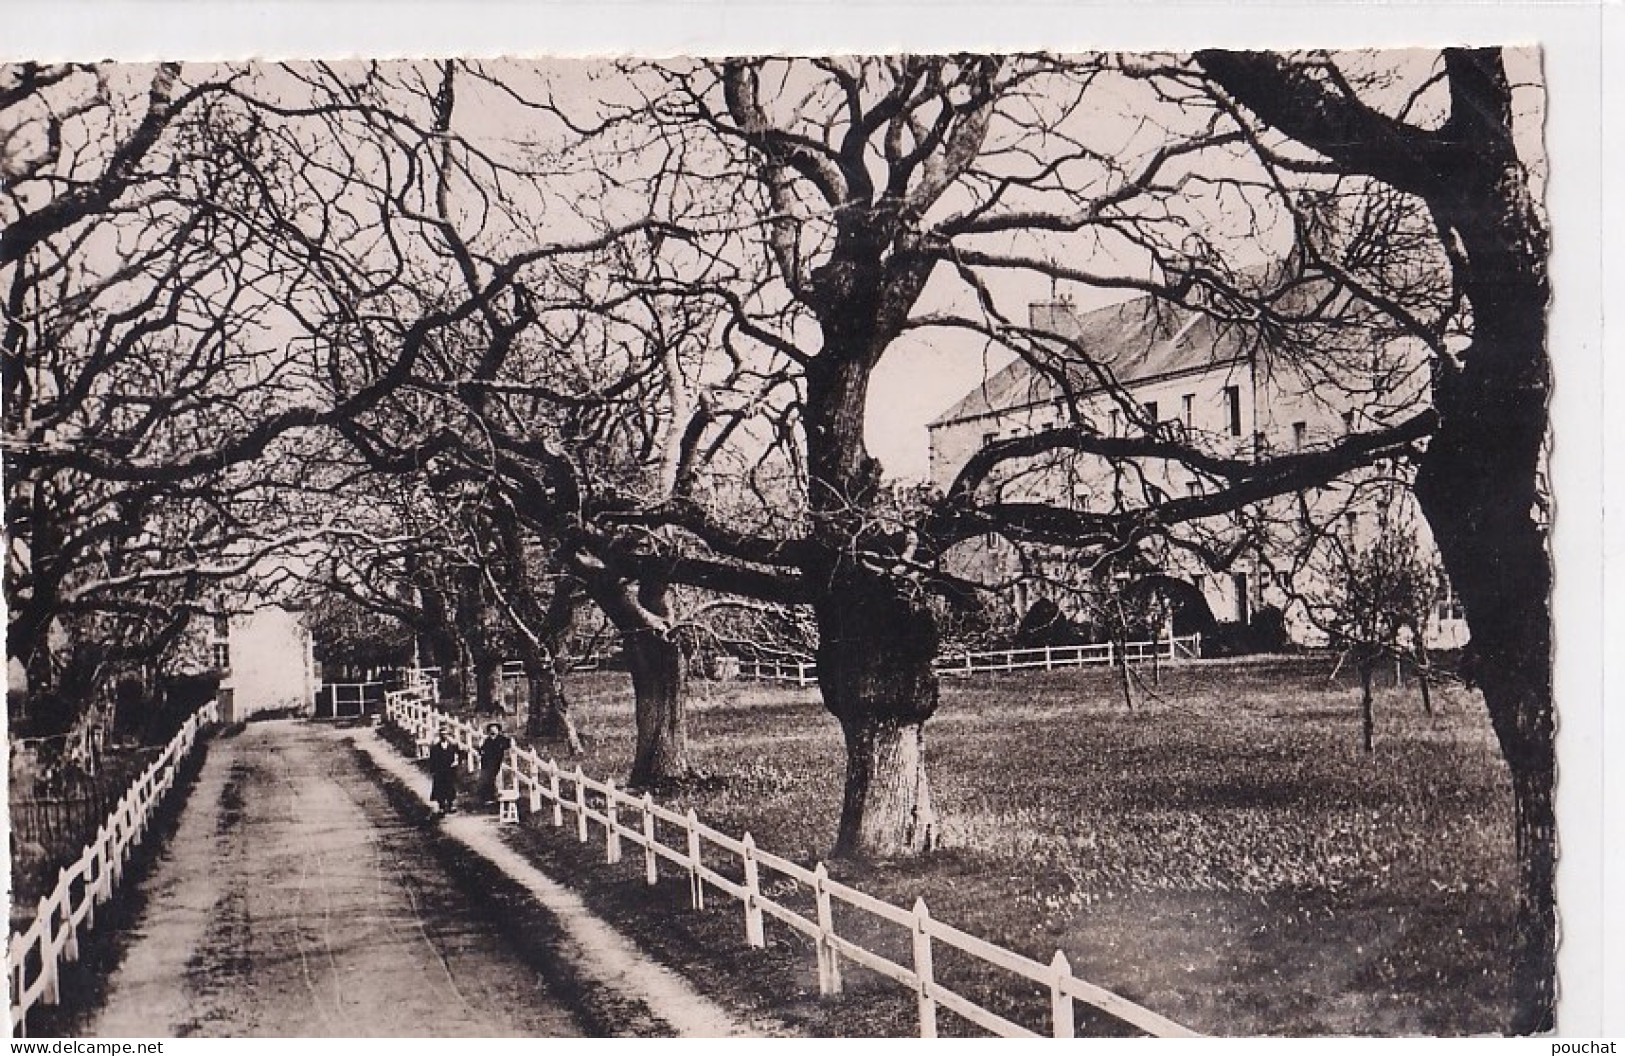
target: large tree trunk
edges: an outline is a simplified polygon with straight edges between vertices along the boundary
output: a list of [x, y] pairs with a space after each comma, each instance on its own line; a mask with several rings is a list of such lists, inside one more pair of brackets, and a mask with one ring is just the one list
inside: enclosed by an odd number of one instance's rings
[[[1487, 495], [1497, 490], [1463, 480], [1461, 486], [1443, 486], [1430, 474], [1419, 488], [1453, 582], [1466, 607], [1471, 635], [1464, 672], [1481, 690], [1512, 780], [1519, 887], [1518, 913], [1514, 942], [1514, 1004], [1511, 1031], [1523, 1034], [1552, 1030], [1555, 1014], [1556, 933], [1555, 882], [1556, 834], [1553, 798], [1555, 763], [1549, 600], [1550, 567], [1543, 542], [1530, 519], [1530, 504], [1513, 511], [1514, 498], [1495, 511], [1483, 508], [1499, 505], [1492, 499], [1475, 502], [1463, 497], [1471, 489]], [[1492, 516], [1489, 528], [1463, 530], [1463, 520]]]
[[678, 643], [654, 630], [645, 628], [623, 635], [623, 644], [633, 683], [636, 731], [636, 749], [629, 782], [637, 788], [686, 777], [690, 771], [687, 755], [686, 692], [682, 653]]
[[907, 585], [844, 562], [831, 578], [828, 596], [815, 607], [820, 635], [816, 666], [825, 706], [841, 724], [847, 752], [844, 793], [835, 854], [847, 857], [880, 857], [920, 853], [933, 847], [938, 831], [925, 765], [923, 726], [938, 706], [938, 682], [932, 667], [938, 644], [937, 624], [922, 599], [906, 594]]
[[473, 668], [474, 710], [482, 714], [491, 714], [499, 711], [501, 703], [501, 658], [495, 651], [488, 648], [471, 649]]
[[846, 768], [841, 819], [835, 850], [837, 856], [865, 858], [911, 854], [930, 849], [936, 842], [937, 826], [925, 764], [923, 722], [860, 718], [841, 722], [846, 750]]
[[686, 683], [682, 650], [670, 627], [669, 584], [652, 574], [639, 581], [635, 589], [602, 571], [582, 577], [586, 591], [618, 631], [633, 683], [636, 742], [630, 785], [644, 787], [685, 778], [692, 772], [687, 758]]
[[[1546, 1032], [1555, 1027], [1555, 979], [1557, 936], [1555, 893], [1556, 865], [1556, 821], [1554, 803], [1555, 760], [1549, 729], [1544, 736], [1533, 737], [1512, 768], [1515, 808], [1515, 832], [1520, 882], [1515, 959], [1513, 977], [1514, 1006], [1511, 1030], [1519, 1034]], [[1503, 706], [1512, 711], [1530, 711], [1529, 702], [1507, 702]]]
[[[1452, 583], [1462, 601], [1471, 635], [1463, 673], [1480, 687], [1511, 775], [1515, 799], [1520, 897], [1515, 942], [1515, 1006], [1511, 1029], [1520, 1034], [1550, 1030], [1554, 1022], [1556, 961], [1554, 772], [1555, 756], [1551, 671], [1550, 560], [1546, 546], [1545, 497], [1540, 488], [1541, 454], [1546, 437], [1548, 372], [1545, 350], [1545, 246], [1539, 220], [1508, 203], [1503, 208], [1472, 213], [1466, 205], [1457, 226], [1474, 263], [1466, 290], [1474, 309], [1474, 336], [1459, 372], [1444, 372], [1434, 391], [1441, 422], [1419, 470], [1416, 490]], [[1496, 200], [1486, 187], [1466, 188], [1463, 195], [1481, 202]]]
[[[865, 514], [881, 496], [882, 470], [865, 449], [863, 428], [871, 370], [930, 272], [888, 274], [860, 252], [857, 258], [832, 263], [824, 271], [832, 291], [840, 291], [820, 317], [827, 345], [807, 370], [807, 426], [809, 487], [818, 551], [804, 562], [803, 575], [814, 591], [813, 609], [819, 633], [816, 667], [824, 705], [841, 724], [847, 751], [845, 789], [834, 854], [847, 857], [881, 857], [924, 853], [936, 843], [937, 827], [925, 766], [923, 726], [938, 706], [938, 682], [932, 667], [940, 640], [936, 620], [917, 584], [902, 575], [880, 571], [859, 556], [875, 523]], [[883, 555], [889, 542], [873, 539]]]
[[643, 787], [686, 778], [690, 772], [686, 715], [686, 680], [682, 650], [668, 623], [670, 612], [670, 587], [661, 578], [651, 575], [638, 583], [635, 602], [624, 586], [616, 586], [598, 596], [599, 604], [620, 632], [633, 684], [636, 734], [635, 756], [629, 780], [633, 786]]
[[502, 658], [488, 637], [487, 602], [482, 569], [469, 565], [458, 569], [458, 589], [455, 609], [456, 627], [463, 654], [461, 686], [465, 703], [470, 703], [476, 712], [484, 714], [495, 713], [499, 707]]
[[583, 751], [583, 746], [571, 715], [563, 687], [566, 662], [562, 658], [550, 660], [533, 651], [528, 651], [524, 658], [527, 687], [527, 713], [526, 732], [528, 737], [563, 743], [570, 754], [579, 756]]

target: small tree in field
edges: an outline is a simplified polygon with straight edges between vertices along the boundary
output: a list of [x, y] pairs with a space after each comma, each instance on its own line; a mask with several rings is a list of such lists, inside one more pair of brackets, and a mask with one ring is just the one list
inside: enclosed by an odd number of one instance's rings
[[[1369, 753], [1374, 747], [1373, 677], [1378, 662], [1387, 656], [1399, 660], [1426, 656], [1427, 615], [1441, 593], [1441, 575], [1427, 545], [1420, 541], [1407, 505], [1386, 502], [1378, 505], [1374, 528], [1364, 534], [1356, 521], [1328, 539], [1324, 569], [1327, 586], [1322, 597], [1308, 606], [1312, 619], [1325, 631], [1332, 645], [1354, 660], [1361, 684], [1362, 747]], [[1431, 710], [1425, 661], [1419, 664], [1425, 707]]]

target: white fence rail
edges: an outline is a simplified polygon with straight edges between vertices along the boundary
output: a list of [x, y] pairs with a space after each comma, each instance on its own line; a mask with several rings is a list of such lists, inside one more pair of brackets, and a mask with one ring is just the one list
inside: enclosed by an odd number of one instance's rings
[[406, 690], [419, 692], [432, 702], [438, 702], [440, 698], [439, 685], [441, 670], [435, 666], [427, 668], [408, 668], [404, 673], [404, 685]]
[[[584, 844], [593, 840], [593, 828], [600, 830], [607, 863], [622, 862], [626, 844], [641, 851], [644, 878], [651, 885], [659, 881], [663, 861], [687, 878], [692, 906], [704, 909], [708, 887], [740, 902], [746, 944], [762, 948], [769, 917], [813, 942], [821, 995], [841, 993], [843, 961], [860, 964], [917, 992], [920, 1037], [936, 1037], [938, 1007], [945, 1007], [999, 1037], [1038, 1037], [1038, 1032], [985, 1008], [935, 978], [932, 957], [935, 944], [950, 946], [1049, 990], [1048, 1032], [1055, 1037], [1074, 1036], [1074, 1001], [1081, 1001], [1156, 1037], [1193, 1037], [1193, 1030], [1075, 976], [1060, 950], [1047, 965], [1004, 949], [932, 918], [922, 899], [907, 911], [830, 878], [823, 862], [809, 868], [758, 848], [748, 833], [737, 839], [701, 823], [693, 809], [680, 813], [656, 803], [650, 795], [633, 795], [618, 789], [613, 781], [588, 778], [578, 766], [565, 771], [552, 759], [516, 746], [510, 752], [499, 779], [502, 787], [526, 797], [531, 815], [548, 817], [553, 828], [562, 828], [571, 814], [576, 838]], [[386, 695], [385, 718], [411, 735], [422, 758], [438, 730], [447, 727], [473, 760], [479, 729], [437, 710], [420, 690], [405, 689]], [[879, 918], [907, 932], [911, 956], [905, 964], [874, 952], [851, 937], [836, 928], [835, 906]], [[779, 878], [768, 887], [776, 897], [764, 894], [763, 872]]]
[[[601, 668], [607, 658], [598, 654], [588, 654], [571, 658], [568, 665], [570, 671], [595, 671]], [[502, 662], [500, 674], [503, 680], [519, 680], [525, 677], [524, 660], [510, 659]]]
[[352, 718], [364, 715], [369, 701], [375, 704], [381, 699], [384, 683], [376, 681], [354, 683], [324, 683], [322, 689], [329, 692], [334, 718]]
[[27, 1013], [38, 1003], [59, 1004], [61, 963], [78, 961], [80, 932], [94, 929], [96, 908], [111, 899], [133, 850], [142, 843], [155, 812], [174, 783], [180, 765], [193, 748], [200, 728], [218, 721], [217, 705], [212, 701], [188, 719], [157, 758], [131, 784], [78, 859], [60, 870], [56, 888], [39, 902], [35, 919], [25, 930], [12, 936], [8, 952], [10, 983], [10, 1017], [13, 1031], [25, 1036]]
[[[1148, 641], [1041, 647], [961, 653], [938, 657], [933, 666], [937, 673], [944, 675], [966, 675], [988, 672], [1065, 668], [1096, 665], [1111, 666], [1121, 662], [1140, 663], [1156, 660], [1200, 659], [1201, 653], [1201, 634], [1192, 634]], [[810, 660], [766, 661], [740, 660], [737, 677], [751, 680], [786, 682], [803, 687], [817, 683], [817, 665]]]
[[817, 681], [816, 666], [812, 661], [774, 661], [740, 660], [736, 677], [757, 681], [774, 681], [789, 682], [798, 686], [814, 685]]

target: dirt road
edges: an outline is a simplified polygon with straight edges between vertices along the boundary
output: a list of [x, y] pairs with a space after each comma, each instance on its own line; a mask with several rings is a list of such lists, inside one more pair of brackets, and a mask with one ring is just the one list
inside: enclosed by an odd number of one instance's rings
[[568, 1036], [603, 1032], [603, 1023], [587, 1024], [565, 1002], [579, 1003], [579, 993], [562, 993], [534, 952], [517, 949], [501, 922], [446, 875], [420, 822], [403, 819], [338, 730], [286, 721], [251, 725], [238, 735], [214, 740], [173, 839], [145, 885], [146, 902], [102, 1008], [88, 1026], [95, 1036]]

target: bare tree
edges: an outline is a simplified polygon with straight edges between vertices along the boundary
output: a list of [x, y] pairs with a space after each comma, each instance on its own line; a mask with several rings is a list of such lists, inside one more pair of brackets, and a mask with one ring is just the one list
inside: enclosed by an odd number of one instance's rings
[[1518, 89], [1500, 49], [1450, 49], [1397, 105], [1383, 105], [1378, 78], [1349, 70], [1332, 56], [1202, 52], [1195, 58], [1213, 80], [1265, 128], [1313, 152], [1300, 161], [1285, 157], [1269, 142], [1260, 143], [1260, 155], [1281, 172], [1316, 162], [1370, 177], [1418, 201], [1433, 221], [1463, 305], [1465, 344], [1439, 360], [1431, 392], [1439, 423], [1419, 468], [1416, 491], [1472, 630], [1467, 673], [1481, 689], [1514, 783], [1520, 880], [1515, 1032], [1551, 1029], [1555, 989], [1555, 816], [1552, 805], [1554, 766], [1547, 499], [1541, 487], [1550, 369], [1546, 348], [1548, 229], [1534, 192], [1528, 128], [1539, 129], [1536, 117], [1518, 110]]
[[[994, 286], [1013, 278], [1139, 291], [1216, 318], [1261, 345], [1274, 333], [1297, 336], [1281, 354], [1345, 348], [1396, 328], [1356, 287], [1323, 269], [1306, 277], [1306, 258], [1259, 281], [1240, 268], [1222, 269], [1200, 226], [1203, 205], [1184, 202], [1190, 169], [1207, 152], [1231, 153], [1244, 137], [1209, 91], [1175, 81], [1179, 129], [1125, 161], [1088, 142], [1095, 83], [1135, 81], [1106, 59], [959, 57], [674, 63], [630, 69], [647, 101], [586, 129], [597, 172], [660, 170], [660, 180], [624, 183], [685, 205], [688, 239], [667, 254], [687, 267], [686, 296], [712, 298], [729, 310], [728, 336], [783, 385], [790, 410], [786, 462], [802, 479], [796, 517], [727, 519], [699, 494], [607, 512], [599, 521], [628, 529], [675, 528], [690, 554], [743, 573], [727, 589], [804, 599], [816, 616], [820, 688], [847, 741], [847, 778], [838, 843], [841, 854], [891, 854], [928, 848], [936, 828], [924, 763], [922, 726], [936, 708], [937, 601], [974, 594], [940, 560], [955, 545], [996, 532], [1018, 542], [1106, 552], [1132, 547], [1186, 521], [1224, 517], [1409, 447], [1432, 427], [1425, 409], [1313, 451], [1259, 459], [1254, 452], [1214, 452], [1145, 420], [1098, 353], [1019, 323]], [[876, 364], [897, 342], [927, 334], [965, 334], [1015, 350], [1065, 387], [1067, 359], [1093, 373], [1136, 423], [1131, 434], [1110, 436], [1071, 399], [1072, 417], [1036, 434], [995, 442], [973, 456], [944, 496], [899, 507], [865, 441], [867, 397]], [[1133, 466], [1147, 462], [1177, 465], [1214, 481], [1203, 494], [1171, 498], [1144, 488], [1142, 499], [1083, 510], [1064, 500], [1004, 496], [994, 485], [1007, 468], [1055, 451]], [[1075, 247], [1113, 242], [1133, 266], [1095, 272], [1080, 266]], [[1274, 291], [1268, 312], [1241, 295]]]
[[1307, 615], [1345, 659], [1352, 658], [1360, 681], [1361, 741], [1366, 752], [1374, 750], [1373, 682], [1377, 664], [1386, 658], [1398, 663], [1425, 654], [1429, 612], [1441, 592], [1430, 540], [1419, 534], [1409, 515], [1410, 506], [1405, 495], [1394, 493], [1398, 486], [1390, 483], [1364, 524], [1356, 513], [1341, 529], [1323, 535], [1314, 560], [1319, 566], [1314, 580], [1323, 586], [1316, 596], [1305, 599]]

